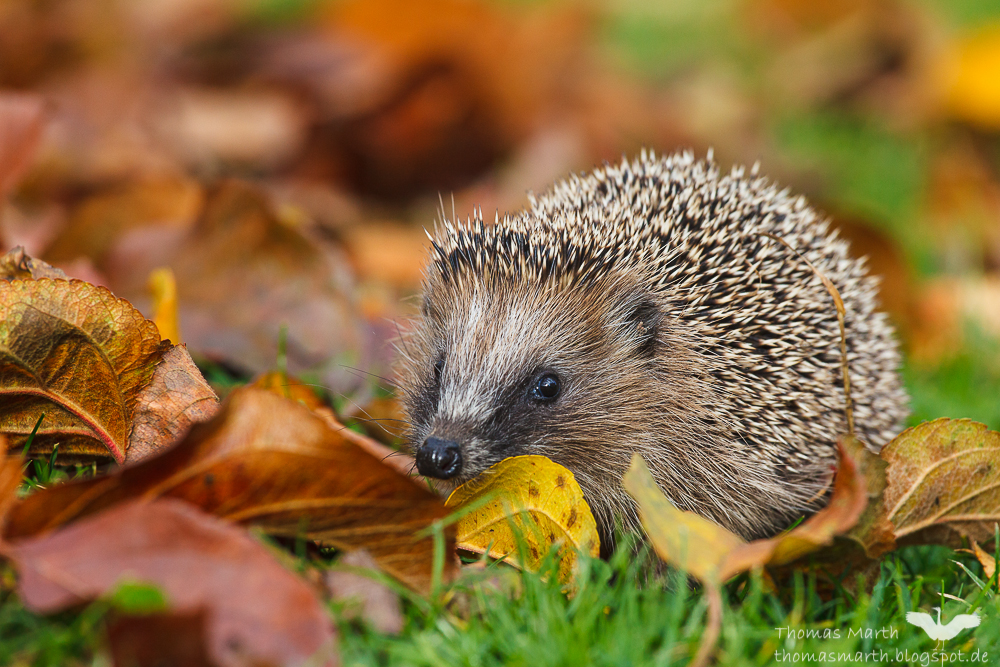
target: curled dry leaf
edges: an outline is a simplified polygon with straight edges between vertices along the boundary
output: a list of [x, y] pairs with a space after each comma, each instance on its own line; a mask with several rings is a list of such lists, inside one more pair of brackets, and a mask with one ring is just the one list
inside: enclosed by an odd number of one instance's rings
[[50, 613], [109, 593], [125, 578], [151, 584], [163, 591], [170, 609], [183, 612], [207, 611], [208, 654], [221, 667], [240, 667], [263, 664], [301, 664], [321, 652], [328, 654], [319, 664], [334, 665], [333, 645], [335, 638], [327, 613], [309, 585], [277, 563], [265, 547], [250, 537], [244, 530], [207, 515], [187, 503], [172, 499], [157, 499], [150, 502], [125, 503], [51, 533], [6, 544], [3, 551], [14, 561], [19, 573], [19, 595], [27, 607], [38, 613]]
[[210, 420], [220, 408], [218, 399], [195, 365], [184, 345], [176, 345], [167, 349], [157, 367], [149, 384], [143, 388], [138, 397], [129, 447], [125, 463], [130, 465], [168, 447], [188, 431], [193, 424]]
[[642, 523], [656, 552], [663, 560], [685, 571], [713, 587], [741, 572], [766, 565], [782, 565], [791, 562], [832, 542], [834, 536], [842, 534], [855, 525], [867, 502], [867, 488], [854, 458], [843, 441], [838, 446], [840, 464], [835, 478], [833, 492], [828, 505], [795, 528], [772, 538], [746, 542], [729, 531], [694, 513], [679, 510], [672, 505], [656, 484], [640, 455], [633, 455], [632, 464], [623, 481], [626, 490], [638, 504]]
[[1000, 518], [1000, 433], [988, 430], [985, 425], [966, 419], [938, 419], [906, 430], [883, 448], [880, 456], [887, 462], [887, 483], [884, 496], [884, 511], [881, 529], [899, 541], [956, 544], [963, 535], [980, 542], [994, 535], [994, 525]]
[[102, 459], [111, 456], [119, 463], [136, 460], [170, 444], [194, 422], [208, 418], [217, 407], [217, 399], [183, 348], [161, 341], [156, 327], [126, 301], [116, 297], [106, 289], [77, 280], [29, 279], [48, 265], [10, 252], [6, 257], [16, 267], [27, 267], [28, 274], [0, 285], [0, 392], [0, 431], [10, 435], [10, 449], [20, 449], [43, 413], [44, 417], [29, 453], [33, 455], [47, 455], [57, 443], [61, 461]]
[[[995, 554], [990, 554], [986, 551], [976, 542], [972, 542], [973, 549], [971, 551], [982, 567], [984, 575], [988, 579], [992, 578], [996, 572], [996, 566], [997, 560]], [[997, 581], [996, 587], [1000, 592], [1000, 582]]]
[[[477, 501], [486, 501], [483, 506], [465, 515], [458, 523], [457, 536], [459, 548], [497, 558], [505, 557], [515, 564], [534, 570], [553, 544], [561, 544], [560, 581], [571, 581], [577, 558], [577, 549], [596, 557], [599, 553], [600, 543], [595, 520], [572, 473], [562, 466], [542, 456], [519, 456], [503, 460], [475, 479], [455, 489], [446, 501], [446, 506], [459, 509]], [[525, 540], [527, 562], [520, 562], [515, 527]]]
[[844, 536], [862, 547], [868, 559], [875, 559], [895, 548], [895, 542], [891, 532], [887, 532], [882, 517], [884, 510], [883, 500], [886, 484], [886, 474], [887, 464], [880, 456], [873, 454], [858, 440], [844, 436], [842, 441], [852, 454], [864, 479], [867, 490], [867, 505], [856, 523]]
[[272, 371], [259, 375], [251, 385], [300, 403], [322, 419], [332, 429], [341, 433], [345, 439], [349, 440], [380, 460], [386, 465], [407, 476], [416, 476], [416, 467], [413, 458], [404, 452], [393, 449], [373, 439], [349, 429], [339, 421], [333, 411], [322, 402], [312, 390], [310, 385], [298, 378], [279, 371]]
[[32, 279], [45, 278], [67, 279], [66, 274], [61, 270], [53, 267], [43, 261], [32, 258], [26, 254], [23, 247], [17, 246], [0, 258], [0, 280]]
[[78, 281], [42, 279], [0, 282], [0, 394], [4, 398], [0, 414], [0, 430], [10, 435], [12, 447], [22, 446], [42, 414], [46, 414], [31, 448], [32, 455], [48, 452], [59, 442], [61, 454], [96, 457], [111, 455], [120, 463], [124, 461], [139, 391], [148, 384], [166, 347], [160, 340], [157, 329], [126, 301], [117, 298], [106, 289]]
[[[195, 425], [175, 447], [114, 474], [37, 491], [12, 509], [5, 536], [9, 540], [54, 528], [132, 498], [172, 497], [187, 500], [208, 512], [235, 522], [258, 526], [272, 534], [313, 539], [347, 549], [366, 548], [383, 570], [415, 589], [426, 593], [431, 587], [434, 558], [434, 539], [415, 535], [449, 513], [439, 499], [417, 483], [386, 466], [301, 405], [262, 389], [248, 387], [234, 390], [212, 421]], [[445, 578], [453, 575], [453, 530], [445, 529]]]

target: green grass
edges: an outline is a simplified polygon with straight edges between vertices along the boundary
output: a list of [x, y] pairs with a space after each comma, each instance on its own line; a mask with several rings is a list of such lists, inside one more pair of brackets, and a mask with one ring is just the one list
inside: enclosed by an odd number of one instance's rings
[[[699, 589], [678, 573], [650, 574], [643, 558], [626, 545], [608, 562], [583, 557], [577, 591], [569, 596], [555, 580], [553, 559], [544, 574], [520, 573], [499, 565], [468, 573], [430, 604], [405, 602], [406, 625], [399, 636], [382, 636], [358, 621], [338, 620], [343, 665], [686, 665], [703, 630], [705, 604]], [[977, 649], [994, 657], [985, 664], [993, 664], [1000, 655], [1000, 601], [994, 592], [982, 590], [983, 570], [973, 559], [942, 547], [908, 547], [884, 559], [870, 592], [850, 593], [851, 586], [823, 589], [826, 581], [819, 568], [794, 575], [771, 592], [758, 575], [742, 575], [728, 583], [718, 658], [721, 665], [779, 665], [776, 655], [798, 653], [800, 664], [823, 664], [801, 659], [804, 654], [882, 652], [888, 659], [866, 661], [870, 664], [924, 664], [894, 660], [897, 653], [930, 657], [936, 646], [922, 631], [905, 623], [905, 612], [939, 606], [945, 592], [944, 619], [978, 608], [984, 621], [980, 627], [944, 644], [949, 652], [962, 651], [967, 659]], [[26, 612], [9, 590], [0, 599], [0, 664], [50, 666], [98, 664], [93, 657], [101, 644], [104, 617], [116, 604], [100, 601], [79, 612], [40, 618]], [[831, 638], [788, 639], [786, 628], [829, 631]]]
[[986, 338], [971, 328], [967, 331], [966, 347], [956, 356], [933, 368], [924, 369], [908, 367], [903, 370], [911, 400], [911, 425], [940, 417], [967, 418], [984, 423], [993, 430], [1000, 430], [1000, 343]]

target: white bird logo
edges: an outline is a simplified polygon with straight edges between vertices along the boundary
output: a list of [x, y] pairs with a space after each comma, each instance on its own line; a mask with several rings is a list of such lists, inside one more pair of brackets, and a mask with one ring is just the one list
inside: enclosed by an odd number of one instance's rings
[[906, 617], [907, 622], [923, 629], [930, 638], [939, 642], [952, 639], [964, 629], [980, 626], [980, 618], [977, 612], [970, 614], [958, 614], [947, 624], [942, 626], [940, 622], [941, 612], [941, 607], [933, 607], [937, 612], [937, 622], [929, 614], [921, 612], [907, 612]]

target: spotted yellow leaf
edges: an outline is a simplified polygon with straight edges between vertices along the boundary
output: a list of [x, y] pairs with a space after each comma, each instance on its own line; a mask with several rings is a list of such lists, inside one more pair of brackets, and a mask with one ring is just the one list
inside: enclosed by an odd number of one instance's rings
[[[600, 548], [596, 522], [571, 471], [542, 456], [520, 456], [503, 460], [475, 479], [457, 488], [446, 501], [447, 507], [460, 508], [478, 502], [485, 503], [460, 519], [457, 528], [457, 546], [465, 550], [507, 560], [513, 564], [534, 570], [553, 544], [562, 544], [560, 581], [570, 581], [577, 559], [577, 549], [597, 556]], [[525, 540], [524, 559], [522, 563], [517, 544], [516, 532], [522, 534]]]

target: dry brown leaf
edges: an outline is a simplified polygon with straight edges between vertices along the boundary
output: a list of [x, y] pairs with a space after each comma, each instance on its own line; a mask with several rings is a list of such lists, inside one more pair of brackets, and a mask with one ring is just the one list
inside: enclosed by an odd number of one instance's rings
[[307, 584], [277, 563], [265, 547], [250, 537], [246, 531], [204, 513], [185, 502], [172, 499], [156, 499], [149, 502], [124, 503], [59, 530], [5, 544], [5, 554], [14, 561], [19, 573], [19, 597], [35, 613], [50, 613], [107, 594], [125, 579], [153, 584], [163, 592], [171, 609], [185, 613], [207, 609], [209, 655], [222, 667], [245, 667], [262, 664], [299, 664], [321, 652], [327, 657], [320, 664], [333, 665], [335, 636], [325, 609]]
[[109, 650], [114, 665], [134, 667], [219, 667], [219, 663], [215, 662], [208, 654], [208, 640], [206, 632], [207, 615], [204, 610], [182, 613], [159, 613], [136, 616], [129, 616], [113, 619], [109, 624], [107, 633]]
[[840, 461], [831, 498], [826, 506], [797, 527], [772, 538], [746, 542], [729, 531], [694, 513], [678, 510], [668, 501], [653, 479], [640, 455], [634, 455], [632, 464], [624, 479], [625, 488], [638, 504], [643, 525], [658, 555], [669, 563], [685, 571], [711, 586], [716, 586], [738, 573], [767, 565], [784, 565], [830, 544], [836, 535], [841, 535], [854, 526], [866, 506], [868, 490], [854, 458], [847, 448], [860, 446], [840, 442], [838, 446]]
[[148, 385], [142, 389], [137, 400], [125, 463], [130, 465], [170, 446], [194, 424], [210, 420], [220, 408], [218, 399], [197, 368], [184, 345], [176, 345], [167, 349], [157, 366], [152, 378]]
[[883, 448], [881, 456], [887, 463], [887, 484], [884, 495], [884, 527], [899, 541], [955, 544], [962, 535], [977, 542], [993, 537], [994, 523], [1000, 520], [1000, 433], [988, 430], [985, 425], [965, 419], [938, 419], [906, 430]]
[[[21, 484], [23, 476], [23, 464], [21, 456], [9, 456], [3, 455], [0, 461], [0, 535], [5, 528], [7, 515], [18, 499], [17, 492]], [[7, 452], [7, 438], [0, 433], [0, 453]]]
[[869, 559], [875, 559], [896, 548], [894, 537], [885, 531], [882, 516], [884, 512], [883, 500], [886, 483], [886, 463], [881, 457], [871, 453], [864, 445], [855, 439], [846, 437], [842, 439], [846, 445], [851, 446], [850, 450], [866, 483], [867, 491], [867, 505], [855, 525], [846, 533], [846, 537], [861, 545]]
[[[478, 501], [486, 501], [484, 505], [462, 517], [457, 526], [458, 548], [503, 559], [531, 570], [537, 570], [540, 562], [554, 544], [562, 544], [559, 579], [565, 583], [572, 579], [579, 549], [597, 558], [601, 547], [594, 517], [573, 474], [562, 466], [542, 456], [518, 456], [502, 460], [475, 479], [455, 489], [446, 501], [448, 507], [458, 509]], [[524, 537], [527, 562], [521, 563], [516, 533]]]
[[[195, 425], [177, 446], [117, 473], [35, 492], [12, 509], [5, 536], [10, 540], [54, 528], [132, 498], [174, 497], [184, 499], [211, 513], [235, 522], [258, 526], [268, 532], [291, 537], [303, 536], [347, 549], [367, 548], [382, 569], [418, 591], [429, 591], [434, 572], [434, 539], [414, 536], [448, 514], [442, 502], [422, 486], [386, 466], [301, 405], [264, 390], [249, 387], [234, 390], [212, 421]], [[456, 567], [450, 556], [454, 543], [454, 529], [444, 529], [444, 577], [451, 577]]]
[[11, 447], [21, 447], [44, 412], [45, 416], [31, 447], [30, 454], [47, 454], [57, 442], [64, 456], [112, 457], [121, 464], [124, 460], [140, 391], [151, 381], [158, 362], [169, 345], [161, 343], [156, 327], [128, 303], [103, 288], [79, 281], [42, 279], [30, 280], [0, 281], [0, 350], [0, 394], [5, 396], [0, 412], [0, 431], [9, 434]]
[[[89, 258], [98, 269], [112, 276], [123, 273], [133, 274], [133, 266], [121, 267], [113, 264], [120, 261], [116, 254], [116, 246], [130, 234], [146, 229], [163, 230], [155, 237], [156, 250], [162, 252], [169, 249], [184, 232], [192, 227], [204, 202], [204, 189], [194, 180], [178, 177], [142, 178], [99, 192], [85, 199], [73, 209], [66, 227], [45, 253], [45, 259], [53, 263], [67, 263], [81, 257]], [[163, 264], [155, 261], [153, 267], [129, 277], [141, 283], [152, 268]]]
[[42, 136], [44, 112], [44, 104], [41, 97], [33, 94], [15, 93], [0, 93], [0, 200], [13, 188], [30, 164]]
[[295, 377], [279, 371], [272, 371], [258, 376], [251, 385], [271, 392], [299, 403], [309, 409], [326, 423], [330, 428], [339, 433], [347, 440], [357, 445], [380, 460], [384, 464], [409, 477], [416, 477], [416, 468], [414, 460], [409, 454], [389, 447], [373, 439], [349, 429], [339, 421], [333, 410], [323, 404], [312, 389], [310, 385]]
[[[993, 577], [996, 571], [996, 557], [986, 551], [976, 542], [972, 542], [972, 552], [982, 567], [985, 576], [988, 580]], [[1000, 581], [998, 581], [996, 587], [1000, 592]]]
[[[344, 366], [365, 366], [366, 342], [352, 297], [350, 268], [345, 255], [337, 244], [319, 239], [306, 228], [280, 216], [263, 190], [246, 182], [227, 181], [212, 191], [197, 224], [169, 261], [177, 280], [180, 321], [188, 346], [199, 354], [222, 360], [257, 374], [273, 367], [281, 328], [286, 327], [288, 368], [293, 374], [308, 370], [319, 372], [320, 382], [331, 391], [343, 391], [358, 384], [357, 372]], [[352, 351], [357, 355], [346, 362], [343, 351]]]
[[27, 255], [22, 247], [18, 246], [14, 248], [0, 258], [0, 280], [33, 279], [45, 278], [68, 279], [66, 275], [62, 270], [55, 268], [40, 260], [35, 259]]
[[135, 461], [169, 445], [195, 422], [209, 418], [217, 408], [217, 399], [194, 365], [185, 348], [160, 341], [157, 329], [126, 301], [117, 298], [103, 288], [79, 281], [29, 279], [33, 276], [50, 274], [48, 265], [13, 251], [0, 264], [12, 266], [16, 280], [0, 288], [0, 308], [9, 318], [0, 345], [5, 354], [0, 359], [0, 391], [9, 397], [0, 411], [0, 430], [14, 435], [10, 448], [19, 448], [44, 412], [44, 416], [30, 453], [44, 456], [58, 443], [62, 462], [113, 456], [119, 463]]

